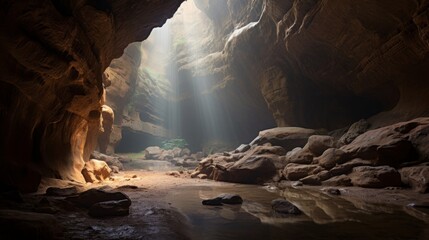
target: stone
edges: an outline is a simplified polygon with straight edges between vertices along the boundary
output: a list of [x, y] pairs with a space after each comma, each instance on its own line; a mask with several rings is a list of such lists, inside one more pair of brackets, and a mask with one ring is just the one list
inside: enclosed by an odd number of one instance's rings
[[285, 162], [288, 163], [307, 164], [311, 164], [313, 160], [313, 154], [306, 150], [298, 147], [299, 148], [295, 148], [287, 153], [285, 157]]
[[310, 136], [307, 143], [303, 148], [307, 150], [315, 156], [317, 157], [321, 155], [326, 150], [330, 148], [334, 148], [336, 147], [336, 143], [334, 138], [330, 136], [322, 135], [314, 135]]
[[120, 171], [118, 167], [116, 166], [112, 166], [110, 167], [112, 171], [112, 173], [119, 173]]
[[321, 181], [319, 177], [316, 175], [310, 175], [306, 177], [300, 179], [299, 181], [306, 185], [310, 185], [314, 186], [321, 185]]
[[204, 205], [213, 206], [220, 206], [224, 205], [222, 203], [222, 199], [220, 198], [214, 198], [212, 199], [207, 199], [202, 201], [203, 206]]
[[198, 174], [196, 177], [200, 179], [207, 179], [207, 175], [205, 174]]
[[112, 171], [106, 162], [98, 160], [92, 159], [90, 161], [86, 162], [84, 167], [82, 171], [82, 175], [84, 176], [86, 182], [94, 182], [103, 181], [109, 178]]
[[247, 183], [252, 184], [263, 183], [271, 179], [276, 173], [276, 168], [274, 164], [272, 159], [266, 156], [254, 156], [250, 155], [234, 163], [228, 164], [226, 168], [222, 170], [218, 168], [215, 168], [216, 171], [213, 178], [214, 180], [241, 183]]
[[195, 160], [191, 159], [185, 159], [182, 164], [183, 167], [195, 167], [197, 166], [199, 162]]
[[218, 196], [211, 199], [207, 199], [202, 201], [202, 203], [203, 205], [220, 206], [224, 204], [229, 204], [233, 205], [237, 204], [241, 204], [243, 203], [243, 199], [237, 194], [232, 194], [225, 193], [218, 195]]
[[54, 239], [61, 239], [61, 233], [62, 229], [60, 225], [54, 216], [50, 214], [29, 212], [14, 210], [0, 209], [0, 239], [48, 239], [46, 240]]
[[311, 135], [315, 135], [317, 133], [315, 130], [295, 127], [279, 127], [275, 128], [266, 130], [260, 132], [257, 138], [254, 139], [249, 145], [263, 145], [269, 143], [274, 146], [279, 146], [283, 147], [287, 152], [297, 147], [303, 147], [307, 143], [308, 139]]
[[182, 157], [186, 156], [190, 156], [191, 154], [191, 150], [187, 148], [183, 148], [180, 153], [181, 158]]
[[413, 189], [418, 192], [423, 193], [428, 193], [429, 191], [429, 165], [419, 165], [421, 166], [406, 167], [399, 170], [401, 176], [402, 182], [408, 185]]
[[362, 166], [358, 167], [355, 167], [350, 175], [351, 181], [354, 186], [369, 188], [380, 188], [400, 186], [402, 185], [401, 176], [397, 170], [391, 167], [387, 166], [378, 166], [374, 167], [370, 166]]
[[351, 186], [353, 185], [351, 180], [349, 176], [342, 174], [344, 175], [335, 176], [329, 179], [322, 182], [322, 185], [331, 186]]
[[248, 151], [250, 149], [250, 145], [248, 144], [241, 144], [235, 151], [239, 153], [242, 153]]
[[343, 145], [349, 144], [350, 143], [360, 135], [364, 133], [369, 129], [370, 125], [365, 119], [362, 119], [357, 122], [353, 123], [349, 128], [347, 132], [340, 138], [339, 142]]
[[[355, 158], [360, 158], [372, 161], [374, 165], [388, 165], [393, 167], [397, 167], [405, 162], [415, 161], [417, 158], [417, 151], [410, 139], [410, 133], [412, 129], [408, 129], [413, 126], [417, 126], [404, 122], [406, 123], [400, 123], [368, 131], [360, 135], [351, 143], [342, 147], [341, 150], [348, 152]], [[408, 133], [404, 132], [404, 129], [409, 131]]]
[[160, 159], [161, 154], [165, 151], [164, 150], [157, 146], [150, 146], [152, 147], [148, 147], [144, 150], [145, 158], [148, 159], [152, 159], [157, 160], [155, 159]]
[[291, 163], [286, 166], [283, 171], [283, 176], [287, 179], [291, 181], [296, 181], [306, 177], [313, 174], [316, 174], [324, 169], [317, 165], [304, 165]]
[[95, 151], [90, 154], [91, 159], [101, 160], [106, 162], [111, 168], [115, 166], [120, 170], [123, 170], [123, 164], [120, 159], [119, 157], [110, 156], [96, 151]]
[[75, 187], [61, 188], [53, 187], [49, 187], [48, 189], [47, 187], [46, 194], [48, 196], [59, 196], [63, 197], [64, 196], [76, 195], [78, 193], [78, 189]]
[[319, 165], [328, 170], [334, 167], [338, 164], [341, 164], [348, 160], [349, 157], [347, 153], [339, 149], [334, 148], [330, 148], [326, 150], [325, 150], [321, 156], [316, 158], [315, 159], [315, 160]]
[[364, 160], [357, 158], [340, 165], [338, 165], [329, 170], [329, 175], [332, 176], [336, 176], [350, 173], [354, 167], [370, 165], [372, 165], [372, 162], [370, 161]]
[[290, 214], [297, 215], [302, 213], [301, 210], [294, 205], [288, 201], [284, 199], [276, 199], [271, 202], [271, 204], [272, 208], [275, 212], [283, 214]]
[[119, 216], [124, 216], [129, 215], [129, 208], [132, 202], [128, 199], [122, 199], [124, 200], [112, 201], [105, 201], [96, 203], [91, 206], [88, 213], [91, 217], [100, 218], [112, 217]]
[[100, 202], [117, 201], [126, 200], [130, 202], [131, 202], [130, 198], [125, 194], [121, 192], [108, 192], [101, 190], [95, 189], [91, 189], [81, 193], [77, 196], [71, 197], [66, 198], [66, 200], [75, 204], [80, 207], [89, 208], [93, 205]]
[[[192, 178], [197, 178], [198, 176], [198, 175], [202, 174], [198, 171], [195, 171], [191, 173], [190, 176]], [[206, 176], [208, 175], [206, 174], [205, 174]]]
[[322, 188], [324, 189], [320, 189], [324, 192], [330, 195], [341, 195], [341, 191], [339, 189], [335, 188]]

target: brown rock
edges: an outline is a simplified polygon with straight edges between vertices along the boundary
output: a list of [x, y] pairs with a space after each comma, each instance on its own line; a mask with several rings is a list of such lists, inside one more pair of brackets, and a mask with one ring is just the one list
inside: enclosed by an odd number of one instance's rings
[[82, 207], [89, 208], [95, 204], [101, 202], [118, 201], [125, 200], [131, 203], [131, 201], [127, 195], [121, 192], [108, 192], [101, 190], [95, 189], [91, 189], [86, 191], [79, 194], [78, 196], [65, 198], [67, 199], [66, 200], [71, 202], [77, 205]]
[[335, 166], [335, 167], [329, 170], [329, 174], [332, 176], [336, 176], [350, 173], [354, 167], [370, 165], [372, 165], [371, 161], [364, 160], [357, 158], [343, 164]]
[[329, 179], [322, 182], [322, 185], [331, 186], [351, 186], [353, 185], [351, 181], [350, 177], [347, 177], [349, 176], [342, 174], [344, 175], [335, 176]]
[[321, 179], [317, 176], [319, 175], [309, 175], [309, 176], [302, 178], [298, 181], [302, 182], [303, 184], [316, 186], [318, 185], [321, 185]]
[[109, 166], [108, 166], [106, 162], [93, 159], [92, 159], [84, 164], [86, 165], [82, 171], [82, 174], [87, 182], [91, 182], [104, 181], [104, 180], [109, 178], [110, 176], [111, 170]]
[[429, 165], [419, 165], [421, 166], [406, 167], [399, 170], [401, 176], [402, 182], [410, 186], [415, 190], [421, 193], [428, 193], [429, 191]]
[[144, 151], [146, 159], [160, 159], [161, 154], [165, 151], [164, 150], [157, 146], [150, 146], [152, 147], [147, 147]]
[[339, 143], [343, 145], [349, 144], [350, 143], [360, 135], [367, 131], [369, 129], [370, 125], [365, 119], [362, 119], [357, 122], [353, 123], [349, 128], [347, 132], [340, 138]]
[[62, 188], [52, 187], [48, 187], [46, 191], [46, 195], [51, 196], [67, 196], [74, 195], [78, 193], [78, 189], [75, 187]]
[[308, 164], [312, 163], [313, 159], [313, 154], [304, 148], [305, 149], [299, 148], [295, 148], [291, 151], [290, 151], [286, 154], [285, 161], [287, 163], [307, 164]]
[[250, 145], [262, 145], [266, 143], [269, 143], [274, 146], [279, 146], [283, 147], [287, 152], [297, 147], [303, 147], [307, 143], [309, 136], [316, 134], [316, 130], [293, 127], [278, 127], [280, 128], [275, 128], [262, 131], [259, 133], [258, 137], [251, 142]]
[[[396, 167], [405, 162], [413, 161], [417, 158], [416, 151], [412, 143], [409, 139], [408, 133], [404, 132], [405, 126], [412, 126], [408, 123], [398, 123], [390, 126], [368, 131], [356, 138], [351, 144], [341, 147], [341, 150], [348, 152], [355, 157], [373, 161], [377, 165], [387, 165]], [[412, 131], [409, 128], [408, 131]]]
[[336, 143], [334, 138], [330, 136], [322, 135], [312, 135], [314, 136], [310, 136], [307, 143], [304, 147], [304, 149], [305, 149], [312, 153], [315, 157], [322, 155], [322, 153], [326, 150], [330, 148], [334, 148], [336, 147]]
[[283, 171], [283, 176], [284, 174], [285, 178], [291, 181], [296, 181], [306, 177], [313, 174], [316, 174], [324, 169], [317, 165], [305, 165], [295, 164], [291, 163], [286, 166]]
[[372, 188], [381, 188], [394, 186], [393, 187], [399, 186], [398, 187], [402, 185], [401, 176], [398, 171], [391, 167], [387, 166], [379, 166], [375, 167], [367, 166], [361, 166], [359, 167], [355, 167], [350, 175], [351, 180], [353, 185], [361, 187]]
[[349, 156], [347, 153], [339, 149], [334, 148], [330, 148], [325, 151], [321, 156], [316, 158], [315, 160], [319, 165], [328, 170], [339, 164], [343, 163], [348, 160]]

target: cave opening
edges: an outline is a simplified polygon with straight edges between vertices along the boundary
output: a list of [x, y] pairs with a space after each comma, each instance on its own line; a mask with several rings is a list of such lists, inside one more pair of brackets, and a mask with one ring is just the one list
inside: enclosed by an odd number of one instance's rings
[[[243, 91], [242, 84], [231, 76], [231, 71], [225, 63], [223, 53], [225, 46], [247, 26], [250, 28], [256, 24], [262, 13], [262, 4], [248, 10], [254, 11], [249, 19], [224, 29], [221, 17], [229, 10], [225, 3], [213, 3], [208, 11], [202, 1], [185, 1], [172, 18], [159, 28], [155, 28], [147, 39], [141, 43], [134, 43], [125, 50], [128, 60], [123, 56], [121, 60], [132, 72], [126, 80], [130, 85], [128, 96], [118, 108], [117, 99], [116, 84], [123, 83], [113, 78], [111, 82], [113, 86], [107, 88], [107, 103], [113, 105], [118, 126], [130, 129], [135, 133], [131, 134], [128, 130], [123, 130], [121, 139], [115, 148], [115, 152], [124, 153], [124, 151], [141, 152], [147, 144], [134, 143], [145, 139], [135, 136], [139, 134], [148, 138], [147, 142], [157, 143], [162, 145], [162, 141], [153, 141], [149, 139], [179, 139], [184, 140], [193, 153], [205, 149], [231, 150], [242, 143], [250, 142], [259, 131], [276, 126], [273, 116], [260, 93], [256, 91]], [[106, 72], [110, 76], [115, 76], [123, 69], [114, 61]]]

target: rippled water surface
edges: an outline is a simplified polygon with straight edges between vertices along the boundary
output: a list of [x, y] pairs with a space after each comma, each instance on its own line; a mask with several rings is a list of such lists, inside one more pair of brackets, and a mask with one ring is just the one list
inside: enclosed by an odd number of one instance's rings
[[[221, 184], [217, 186], [190, 186], [178, 188], [171, 192], [167, 200], [189, 220], [192, 239], [283, 239], [287, 240], [302, 239], [345, 239], [349, 240], [360, 239], [419, 239], [424, 240], [429, 239], [429, 224], [415, 217], [421, 215], [426, 218], [427, 213], [398, 206], [383, 204], [369, 204], [364, 201], [343, 198], [342, 196], [331, 196], [316, 190], [304, 190], [291, 188], [283, 191], [269, 191], [263, 187], [249, 185], [231, 184]], [[204, 206], [200, 203], [202, 199], [214, 197], [222, 193], [238, 193], [244, 198], [243, 205]], [[270, 202], [274, 199], [282, 197], [288, 200], [300, 208], [304, 214], [296, 216], [282, 216], [272, 212]]]

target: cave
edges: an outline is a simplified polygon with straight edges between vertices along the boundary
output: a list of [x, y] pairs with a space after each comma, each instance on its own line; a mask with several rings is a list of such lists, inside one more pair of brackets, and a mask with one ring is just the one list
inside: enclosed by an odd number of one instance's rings
[[0, 70], [0, 239], [373, 239], [429, 239], [429, 28], [429, 1], [388, 0], [358, 2], [335, 0], [150, 0], [146, 1], [124, 0], [58, 0], [22, 1], [3, 0], [0, 12]]

